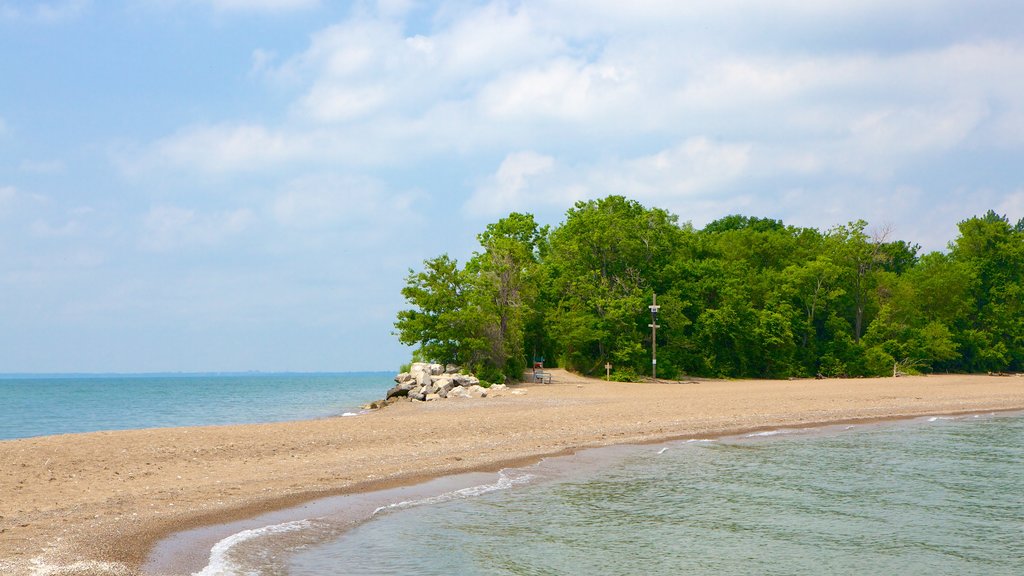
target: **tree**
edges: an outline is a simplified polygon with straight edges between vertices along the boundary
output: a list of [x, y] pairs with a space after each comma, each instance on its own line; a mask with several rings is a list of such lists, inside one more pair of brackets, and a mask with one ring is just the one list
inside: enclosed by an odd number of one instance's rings
[[546, 250], [547, 227], [539, 227], [532, 215], [514, 213], [489, 226], [478, 237], [484, 252], [475, 254], [467, 266], [474, 288], [472, 301], [480, 309], [483, 321], [483, 334], [487, 341], [487, 364], [510, 378], [519, 378], [526, 366], [526, 357], [524, 349], [524, 337], [535, 310], [538, 293], [538, 267], [542, 253]]
[[578, 203], [568, 211], [566, 221], [551, 234], [550, 254], [545, 263], [548, 268], [548, 294], [553, 299], [549, 309], [550, 332], [567, 366], [587, 372], [595, 372], [607, 361], [613, 361], [617, 366], [639, 370], [643, 367], [643, 344], [646, 333], [646, 302], [654, 289], [658, 288], [662, 271], [674, 254], [680, 229], [676, 224], [676, 217], [661, 209], [647, 209], [638, 203], [619, 196], [611, 196], [604, 199]]
[[970, 326], [963, 332], [964, 358], [965, 367], [970, 370], [1024, 370], [1024, 234], [1015, 227], [1011, 227], [1007, 218], [990, 210], [984, 216], [967, 219], [958, 225], [960, 235], [951, 246], [951, 257], [970, 268], [978, 279], [973, 287]]
[[853, 309], [853, 334], [855, 342], [859, 342], [865, 329], [867, 309], [870, 303], [870, 296], [874, 283], [874, 273], [879, 266], [887, 261], [888, 255], [884, 248], [885, 242], [891, 230], [884, 228], [869, 237], [865, 232], [868, 222], [860, 220], [832, 228], [828, 235], [831, 240], [835, 259], [845, 266], [847, 278], [847, 292], [852, 299]]
[[585, 373], [599, 372], [609, 360], [623, 378], [648, 372], [651, 347], [648, 308], [653, 291], [662, 307], [658, 329], [659, 375], [671, 377], [681, 372], [713, 376], [885, 375], [897, 370], [1024, 370], [1024, 220], [1012, 227], [1007, 218], [992, 211], [963, 221], [948, 254], [936, 252], [919, 256], [919, 245], [890, 240], [887, 228], [868, 236], [864, 220], [833, 228], [824, 234], [814, 229], [790, 227], [775, 219], [728, 215], [698, 231], [669, 213], [617, 195], [575, 204], [555, 230], [539, 226], [531, 215], [514, 213], [486, 227], [479, 235], [480, 248], [462, 268], [446, 255], [425, 261], [423, 272], [410, 272], [402, 292], [412, 307], [399, 313], [396, 325], [401, 342], [417, 346], [420, 358], [466, 365], [491, 379], [519, 376], [531, 351]]
[[414, 308], [400, 311], [395, 326], [398, 331], [399, 340], [404, 344], [418, 346], [417, 356], [425, 360], [463, 364], [471, 363], [478, 355], [483, 346], [479, 333], [478, 320], [469, 306], [471, 285], [467, 274], [460, 270], [456, 261], [446, 254], [435, 258], [424, 261], [424, 270], [420, 272], [409, 271], [402, 294]]

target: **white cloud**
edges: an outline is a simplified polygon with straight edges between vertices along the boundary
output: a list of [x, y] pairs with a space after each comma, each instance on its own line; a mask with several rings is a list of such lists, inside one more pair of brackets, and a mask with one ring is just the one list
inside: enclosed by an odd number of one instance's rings
[[678, 145], [649, 156], [629, 160], [608, 170], [602, 167], [595, 169], [592, 180], [602, 186], [607, 193], [622, 193], [639, 198], [654, 200], [668, 200], [682, 196], [712, 193], [725, 184], [730, 183], [742, 176], [748, 166], [751, 146], [744, 144], [727, 144], [717, 143], [702, 137], [687, 139]]
[[25, 160], [20, 163], [19, 167], [22, 171], [35, 174], [54, 174], [64, 172], [65, 166], [63, 162], [59, 160]]
[[42, 220], [37, 220], [32, 223], [30, 230], [32, 235], [38, 238], [59, 238], [75, 236], [79, 234], [82, 230], [81, 224], [75, 220], [70, 220], [59, 225], [54, 225]]
[[520, 152], [508, 155], [488, 181], [476, 189], [463, 208], [470, 214], [491, 216], [514, 210], [534, 210], [539, 206], [566, 207], [578, 200], [618, 194], [670, 208], [680, 207], [698, 201], [701, 196], [712, 195], [741, 178], [749, 167], [750, 145], [716, 143], [705, 138], [692, 138], [653, 154], [631, 158], [573, 165], [533, 152]]
[[[300, 93], [291, 104], [292, 115], [275, 126], [253, 124], [196, 126], [156, 143], [159, 152], [179, 165], [219, 171], [244, 170], [289, 161], [385, 163], [436, 154], [530, 149], [555, 137], [560, 146], [580, 150], [609, 148], [615, 142], [652, 136], [679, 141], [702, 134], [715, 135], [716, 141], [762, 144], [777, 158], [787, 158], [802, 171], [836, 170], [883, 178], [910, 159], [937, 154], [980, 141], [1022, 139], [1012, 127], [1024, 123], [1024, 104], [1015, 96], [1024, 90], [1024, 80], [1006, 76], [1004, 71], [1024, 68], [1024, 48], [1012, 42], [977, 41], [894, 53], [775, 51], [763, 53], [704, 51], [679, 35], [604, 35], [599, 27], [559, 33], [558, 11], [544, 13], [544, 5], [511, 9], [500, 3], [439, 15], [432, 32], [406, 36], [400, 22], [357, 16], [314, 34], [307, 49], [277, 66], [270, 51], [254, 51], [253, 71], [298, 84]], [[689, 11], [657, 5], [674, 18], [691, 18]], [[559, 130], [552, 119], [580, 126], [574, 131]], [[787, 9], [803, 13], [799, 6], [786, 4]]]
[[337, 85], [326, 84], [313, 87], [299, 103], [299, 108], [307, 115], [317, 120], [331, 122], [349, 120], [363, 116], [383, 106], [389, 98], [389, 92], [382, 86], [365, 86], [353, 88]]
[[262, 49], [256, 49], [252, 52], [251, 59], [250, 75], [257, 75], [263, 74], [270, 70], [273, 64], [276, 60], [278, 56], [276, 52]]
[[508, 155], [502, 162], [494, 176], [484, 185], [476, 190], [464, 207], [465, 212], [475, 215], [492, 215], [519, 209], [531, 203], [543, 194], [543, 190], [531, 188], [531, 181], [536, 177], [551, 171], [554, 166], [554, 158], [530, 151], [524, 151]]
[[15, 201], [18, 193], [16, 189], [12, 186], [0, 186], [0, 216], [3, 216], [9, 212]]
[[389, 211], [388, 203], [378, 183], [365, 178], [344, 177], [330, 174], [303, 177], [288, 184], [282, 193], [275, 198], [270, 210], [276, 221], [285, 226], [300, 228], [316, 228], [354, 222], [367, 222], [372, 216], [386, 216]]
[[293, 134], [280, 131], [272, 131], [262, 126], [250, 124], [234, 125], [223, 124], [188, 128], [154, 143], [147, 157], [128, 163], [139, 169], [145, 169], [155, 164], [168, 163], [172, 165], [192, 167], [208, 172], [256, 171], [276, 166], [305, 157], [317, 151], [309, 134]]
[[1024, 189], [1019, 189], [1005, 196], [996, 209], [996, 211], [1007, 216], [1011, 223], [1015, 225], [1017, 221], [1024, 219]]
[[[1014, 151], [1024, 143], [1024, 78], [1006, 71], [1024, 69], [1024, 44], [1017, 40], [974, 33], [915, 42], [913, 35], [894, 35], [875, 45], [874, 30], [896, 16], [922, 34], [931, 34], [918, 1], [909, 4], [784, 1], [769, 8], [744, 0], [690, 3], [643, 1], [635, 5], [597, 0], [585, 2], [447, 4], [426, 15], [417, 7], [417, 27], [402, 20], [412, 7], [404, 1], [382, 3], [313, 34], [307, 48], [291, 56], [262, 49], [253, 53], [252, 72], [283, 84], [295, 95], [277, 122], [193, 125], [152, 144], [142, 155], [145, 169], [163, 166], [223, 174], [281, 170], [294, 184], [273, 201], [272, 216], [278, 223], [320, 222], [346, 197], [329, 187], [300, 182], [302, 173], [344, 172], [339, 188], [360, 188], [371, 168], [394, 169], [431, 187], [434, 167], [472, 183], [483, 162], [504, 158], [485, 181], [449, 192], [464, 199], [463, 212], [475, 215], [542, 206], [564, 207], [577, 199], [616, 193], [700, 214], [714, 210], [777, 210], [787, 190], [821, 195], [823, 210], [848, 210], [853, 217], [869, 216], [859, 198], [895, 194], [927, 204], [929, 182], [910, 173], [958, 154], [1000, 147]], [[931, 23], [975, 18], [953, 3], [943, 1], [941, 14], [926, 13]], [[848, 38], [834, 42], [823, 32], [838, 16], [855, 26]], [[724, 27], [744, 25], [743, 42], [719, 41]], [[757, 14], [757, 31], [736, 15]], [[392, 187], [377, 170], [381, 190]]]
[[229, 12], [235, 11], [238, 12], [246, 11], [257, 12], [281, 12], [299, 10], [303, 10], [315, 7], [320, 4], [320, 0], [202, 0], [210, 4], [215, 10]]
[[386, 17], [398, 17], [403, 16], [413, 9], [417, 0], [377, 0], [377, 13]]
[[500, 77], [482, 89], [478, 97], [481, 105], [486, 115], [515, 119], [519, 117], [544, 117], [576, 121], [591, 120], [607, 112], [617, 113], [622, 107], [622, 103], [634, 100], [636, 96], [636, 87], [629, 82], [629, 73], [612, 65], [590, 65], [583, 62], [566, 60], [556, 60], [539, 69], [520, 70]]
[[91, 4], [91, 0], [66, 0], [62, 2], [35, 2], [30, 6], [19, 6], [9, 2], [0, 3], [0, 18], [15, 21], [30, 21], [50, 23], [76, 18], [87, 10]]
[[242, 233], [254, 222], [255, 216], [250, 210], [242, 208], [231, 211], [211, 213], [201, 213], [194, 210], [167, 205], [154, 206], [144, 217], [142, 235], [140, 244], [143, 249], [151, 251], [162, 252], [180, 248], [203, 246], [214, 246], [231, 237]]

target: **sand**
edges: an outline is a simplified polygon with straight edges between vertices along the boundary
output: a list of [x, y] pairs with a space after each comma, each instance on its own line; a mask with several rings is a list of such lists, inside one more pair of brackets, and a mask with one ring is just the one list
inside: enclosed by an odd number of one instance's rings
[[522, 385], [500, 397], [420, 403], [403, 402], [366, 415], [286, 423], [105, 432], [0, 441], [0, 574], [137, 574], [156, 542], [175, 531], [240, 519], [325, 496], [375, 490], [470, 470], [495, 470], [586, 447], [722, 435], [780, 427], [930, 415], [1024, 409], [1024, 376], [938, 376], [877, 379], [696, 381], [675, 383], [607, 383], [555, 370], [551, 385]]

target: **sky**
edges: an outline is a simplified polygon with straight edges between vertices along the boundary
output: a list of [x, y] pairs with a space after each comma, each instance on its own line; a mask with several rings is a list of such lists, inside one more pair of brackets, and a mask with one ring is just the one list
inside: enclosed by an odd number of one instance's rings
[[411, 355], [392, 333], [404, 277], [426, 259], [445, 252], [462, 261], [474, 251], [477, 232], [512, 211], [533, 213], [541, 223], [558, 224], [574, 202], [618, 194], [670, 211], [697, 227], [736, 212], [822, 229], [860, 219], [929, 250], [944, 250], [961, 220], [993, 209], [1015, 222], [1024, 216], [1024, 9], [1018, 1], [846, 0], [559, 0], [475, 2], [276, 0], [0, 0], [0, 372], [327, 371], [394, 370]]

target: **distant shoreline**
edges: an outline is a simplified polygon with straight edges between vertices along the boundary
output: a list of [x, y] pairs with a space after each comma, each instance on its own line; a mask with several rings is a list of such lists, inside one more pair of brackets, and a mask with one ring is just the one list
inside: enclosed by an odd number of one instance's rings
[[0, 474], [0, 492], [6, 495], [0, 515], [0, 572], [27, 575], [36, 566], [72, 566], [76, 574], [137, 574], [157, 541], [177, 531], [255, 516], [332, 495], [368, 492], [468, 471], [490, 471], [529, 464], [542, 458], [592, 447], [724, 436], [797, 426], [801, 427], [981, 412], [1024, 410], [1024, 376], [929, 376], [876, 379], [767, 381], [760, 380], [702, 381], [695, 383], [609, 383], [556, 370], [553, 385], [523, 385], [526, 394], [474, 400], [462, 399], [421, 404], [401, 403], [358, 418], [336, 418], [284, 423], [103, 432], [0, 441], [0, 460], [9, 463]]

